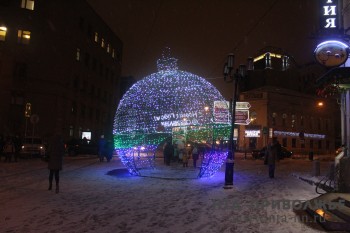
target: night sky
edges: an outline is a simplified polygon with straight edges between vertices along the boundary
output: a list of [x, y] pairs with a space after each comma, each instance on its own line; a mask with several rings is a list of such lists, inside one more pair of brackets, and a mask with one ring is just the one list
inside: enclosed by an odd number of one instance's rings
[[137, 79], [141, 79], [149, 74], [157, 72], [156, 61], [161, 55], [164, 47], [170, 47], [173, 55], [178, 59], [179, 68], [198, 75], [213, 83], [226, 98], [231, 98], [232, 85], [225, 85], [222, 75], [222, 69], [228, 53], [234, 53], [236, 57], [235, 67], [244, 62], [247, 57], [256, 55], [259, 50], [267, 46], [272, 46], [284, 49], [300, 64], [313, 61], [313, 51], [319, 41], [312, 37], [319, 28], [318, 9], [318, 0], [183, 0], [87, 0], [91, 5], [121, 39], [124, 43], [122, 75], [131, 75]]

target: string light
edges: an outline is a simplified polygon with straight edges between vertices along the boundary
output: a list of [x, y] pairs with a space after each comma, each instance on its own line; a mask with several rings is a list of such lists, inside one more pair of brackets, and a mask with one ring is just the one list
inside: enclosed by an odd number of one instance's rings
[[[171, 136], [176, 137], [176, 131], [173, 136], [174, 127], [186, 130], [188, 140], [199, 142], [217, 139], [218, 138], [228, 138], [230, 126], [229, 118], [227, 123], [220, 122], [220, 124], [215, 123], [213, 116], [214, 101], [226, 101], [218, 90], [210, 83], [204, 79], [191, 73], [179, 70], [177, 64], [177, 59], [170, 56], [170, 50], [168, 49], [157, 62], [158, 72], [148, 76], [134, 84], [126, 93], [120, 102], [115, 115], [113, 131], [115, 147], [122, 160], [123, 164], [128, 168], [130, 173], [136, 175], [140, 175], [140, 166], [146, 166], [151, 167], [155, 164], [150, 160], [154, 155], [158, 145]], [[212, 153], [207, 157], [210, 158], [205, 165], [208, 169], [204, 168], [200, 173], [205, 176], [213, 173], [220, 161], [225, 159], [225, 156]], [[144, 151], [148, 151], [146, 156], [135, 156], [135, 148], [139, 152], [141, 147], [145, 147]]]

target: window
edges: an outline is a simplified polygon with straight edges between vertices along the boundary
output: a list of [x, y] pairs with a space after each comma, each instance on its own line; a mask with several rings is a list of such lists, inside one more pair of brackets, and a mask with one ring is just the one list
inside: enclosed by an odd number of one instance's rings
[[0, 26], [0, 41], [5, 41], [6, 37], [7, 29], [5, 26]]
[[94, 40], [97, 44], [98, 42], [98, 34], [99, 33], [95, 32]]
[[303, 126], [304, 126], [304, 117], [302, 115], [300, 118], [300, 125]]
[[104, 48], [105, 46], [105, 42], [103, 37], [101, 40], [101, 47]]
[[21, 4], [21, 8], [25, 8], [29, 10], [34, 10], [34, 0], [22, 0]]
[[286, 126], [286, 122], [287, 114], [284, 113], [282, 116], [282, 125], [285, 126]]
[[116, 50], [112, 49], [112, 58], [115, 58], [115, 51]]
[[266, 68], [272, 68], [271, 65], [271, 54], [270, 53], [266, 53], [265, 56]]
[[79, 61], [80, 61], [80, 50], [81, 49], [77, 48], [76, 53], [76, 60]]
[[74, 127], [71, 125], [70, 124], [69, 131], [69, 136], [72, 137], [73, 137]]
[[108, 42], [107, 47], [107, 53], [110, 53], [110, 44]]
[[294, 128], [295, 126], [295, 115], [293, 115], [295, 114], [291, 115], [292, 120], [291, 121], [291, 127]]
[[282, 70], [284, 70], [284, 71], [288, 69], [289, 67], [289, 57], [285, 56], [283, 56], [282, 61]]
[[29, 44], [31, 35], [31, 32], [30, 31], [18, 30], [18, 43], [23, 44]]
[[272, 113], [272, 125], [275, 126], [276, 124], [276, 119], [277, 113], [273, 112], [275, 113]]
[[76, 115], [77, 107], [77, 105], [75, 101], [74, 100], [71, 104], [71, 113], [72, 115]]
[[283, 147], [287, 147], [287, 138], [283, 138], [282, 141], [282, 143]]

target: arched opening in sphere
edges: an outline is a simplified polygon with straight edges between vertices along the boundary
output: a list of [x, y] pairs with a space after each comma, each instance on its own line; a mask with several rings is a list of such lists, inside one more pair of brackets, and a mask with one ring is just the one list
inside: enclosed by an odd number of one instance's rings
[[228, 139], [230, 132], [230, 116], [227, 102], [215, 87], [203, 78], [188, 72], [182, 71], [177, 68], [177, 59], [164, 56], [157, 61], [158, 72], [148, 76], [134, 84], [125, 94], [120, 102], [115, 115], [113, 132], [115, 148], [123, 163], [128, 169], [131, 174], [140, 175], [147, 169], [155, 168], [156, 153], [167, 139], [181, 149], [188, 150], [195, 144], [203, 149], [199, 166], [198, 177], [207, 177], [213, 175], [221, 166], [226, 158], [227, 152], [223, 150], [224, 142]]

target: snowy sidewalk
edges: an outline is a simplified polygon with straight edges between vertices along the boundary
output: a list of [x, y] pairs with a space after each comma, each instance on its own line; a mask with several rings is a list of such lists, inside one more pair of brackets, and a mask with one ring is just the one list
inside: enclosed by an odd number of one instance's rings
[[[212, 178], [194, 179], [168, 179], [132, 176], [128, 174], [117, 157], [109, 163], [105, 162], [100, 163], [96, 158], [66, 158], [63, 170], [61, 174], [61, 187], [59, 195], [46, 190], [48, 183], [47, 179], [48, 173], [45, 163], [39, 160], [25, 161], [10, 164], [0, 163], [0, 205], [2, 209], [0, 213], [0, 226], [1, 232], [78, 232], [116, 232], [120, 233], [133, 232], [142, 233], [157, 232], [197, 232], [201, 233], [246, 232], [324, 232], [321, 226], [305, 213], [298, 213], [294, 211], [291, 204], [297, 201], [309, 200], [318, 196], [315, 192], [314, 187], [292, 176], [293, 173], [306, 174], [311, 173], [312, 164], [308, 161], [286, 159], [279, 162], [277, 166], [275, 179], [268, 178], [267, 166], [260, 160], [245, 160], [238, 156], [235, 161], [234, 172], [234, 183], [233, 188], [228, 190], [224, 189], [225, 165]], [[321, 171], [328, 165], [321, 162]], [[277, 207], [276, 203], [285, 203]], [[180, 172], [177, 168], [173, 172]]]

